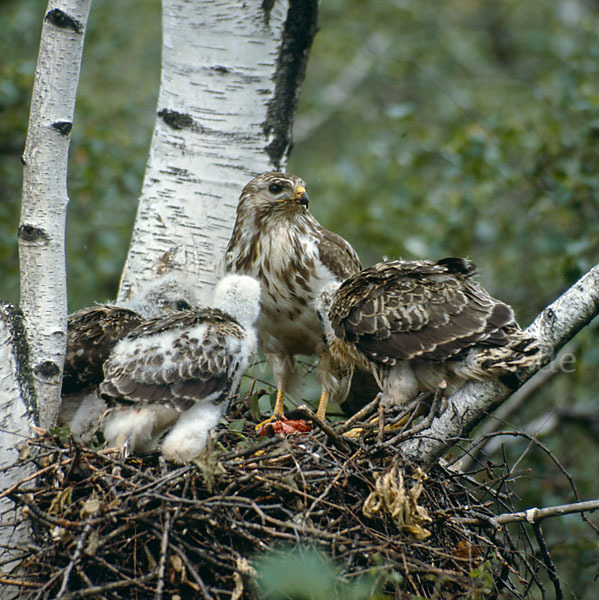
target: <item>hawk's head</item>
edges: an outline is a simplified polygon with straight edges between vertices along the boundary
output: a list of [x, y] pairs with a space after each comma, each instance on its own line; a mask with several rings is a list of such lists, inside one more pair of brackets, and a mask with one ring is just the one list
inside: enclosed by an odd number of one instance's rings
[[243, 189], [240, 199], [239, 211], [243, 209], [266, 213], [277, 212], [304, 212], [309, 205], [309, 198], [303, 180], [295, 175], [279, 172], [268, 172], [260, 175], [251, 180]]

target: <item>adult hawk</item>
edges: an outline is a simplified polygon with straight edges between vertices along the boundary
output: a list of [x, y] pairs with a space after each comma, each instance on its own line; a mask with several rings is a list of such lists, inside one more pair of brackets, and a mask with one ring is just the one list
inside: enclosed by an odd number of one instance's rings
[[95, 432], [99, 418], [105, 409], [105, 404], [97, 394], [97, 387], [103, 379], [103, 366], [117, 342], [149, 318], [164, 313], [187, 309], [196, 304], [196, 295], [191, 285], [179, 274], [168, 274], [147, 283], [127, 302], [121, 305], [103, 304], [82, 309], [69, 315], [67, 319], [67, 339], [62, 386], [62, 400], [58, 420], [59, 425], [68, 425], [76, 437], [87, 439]]
[[127, 453], [154, 449], [165, 432], [170, 429], [161, 444], [161, 451], [167, 459], [181, 463], [189, 461], [198, 455], [205, 445], [209, 431], [216, 426], [227, 407], [229, 399], [235, 392], [255, 350], [257, 341], [253, 325], [260, 311], [260, 284], [254, 278], [243, 276], [227, 276], [215, 287], [213, 307], [188, 310], [162, 315], [146, 321], [117, 343], [104, 367], [104, 380], [100, 385], [100, 393], [113, 407], [104, 423], [104, 435], [108, 445], [122, 448]]
[[317, 355], [321, 358], [318, 372], [322, 390], [317, 414], [321, 419], [325, 418], [327, 404], [330, 394], [341, 400], [347, 395], [351, 378], [348, 370], [338, 365], [333, 370], [322, 336], [322, 332], [315, 306], [315, 301], [321, 289], [332, 282], [341, 282], [361, 268], [358, 256], [348, 242], [338, 235], [323, 228], [308, 210], [309, 199], [303, 180], [294, 175], [278, 172], [267, 172], [252, 179], [243, 189], [239, 200], [235, 225], [226, 253], [226, 268], [229, 272], [249, 274], [262, 282], [261, 312], [257, 322], [259, 342], [271, 366], [277, 388], [277, 399], [274, 411], [276, 416], [282, 416], [284, 392], [288, 390], [296, 369], [294, 358], [296, 354]]
[[460, 258], [447, 258], [437, 261], [394, 261], [375, 264], [352, 276], [340, 285], [334, 284], [322, 291], [318, 305], [331, 355], [337, 362], [371, 369], [380, 385], [385, 403], [404, 404], [414, 399], [419, 391], [432, 391], [445, 379], [449, 395], [468, 380], [482, 380], [515, 371], [518, 367], [533, 363], [538, 348], [535, 340], [525, 335], [515, 321], [512, 308], [493, 297], [472, 278], [476, 271], [474, 263]]

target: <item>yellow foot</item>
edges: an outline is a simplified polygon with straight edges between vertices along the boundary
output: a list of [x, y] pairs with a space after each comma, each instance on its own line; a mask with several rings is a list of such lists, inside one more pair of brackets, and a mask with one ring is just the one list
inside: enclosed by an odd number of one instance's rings
[[419, 401], [410, 413], [409, 413], [385, 429], [396, 430], [410, 427], [413, 421], [418, 417], [426, 415], [430, 409], [430, 403]]
[[272, 424], [283, 417], [284, 401], [284, 390], [278, 387], [277, 392], [276, 401], [273, 413], [273, 415], [269, 418], [255, 426], [255, 431], [263, 435], [263, 431], [265, 427]]
[[328, 402], [330, 395], [329, 393], [323, 390], [320, 397], [319, 404], [316, 415], [321, 421], [326, 421], [326, 414]]
[[279, 416], [275, 415], [272, 415], [272, 416], [256, 425], [255, 427], [255, 431], [262, 434], [262, 430], [266, 427], [273, 424], [274, 423], [278, 420]]

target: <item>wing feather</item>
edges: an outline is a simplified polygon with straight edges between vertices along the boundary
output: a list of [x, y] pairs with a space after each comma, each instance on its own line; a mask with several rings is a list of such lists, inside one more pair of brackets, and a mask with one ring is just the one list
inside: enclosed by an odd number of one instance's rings
[[62, 388], [62, 394], [78, 392], [90, 386], [99, 384], [103, 378], [103, 364], [118, 341], [124, 337], [143, 322], [143, 318], [132, 310], [109, 305], [100, 305], [82, 309], [68, 316], [67, 327], [67, 341]]
[[502, 328], [513, 322], [514, 316], [510, 307], [492, 297], [479, 285], [470, 279], [477, 269], [469, 260], [451, 258], [440, 261], [395, 261], [374, 265], [351, 277], [341, 285], [335, 296], [329, 315], [336, 336], [352, 344], [369, 359], [385, 364], [394, 364], [399, 360], [415, 359], [441, 361], [454, 357], [475, 344], [499, 346], [507, 344], [507, 337]]
[[246, 335], [244, 329], [224, 312], [213, 309], [202, 309], [166, 315], [146, 322], [135, 330], [117, 346], [104, 368], [105, 380], [101, 386], [101, 392], [106, 396], [125, 402], [136, 403], [169, 402], [179, 410], [188, 410], [195, 402], [209, 397], [214, 403], [224, 400], [227, 396], [232, 379], [232, 346]]
[[344, 238], [337, 234], [323, 228], [318, 225], [317, 230], [319, 234], [319, 240], [318, 247], [320, 260], [333, 274], [338, 280], [344, 280], [361, 269], [361, 265], [358, 255], [352, 247]]

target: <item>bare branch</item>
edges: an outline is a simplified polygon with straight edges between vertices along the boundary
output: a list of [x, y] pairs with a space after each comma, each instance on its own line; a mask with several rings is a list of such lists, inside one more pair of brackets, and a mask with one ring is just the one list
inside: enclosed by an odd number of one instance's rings
[[[434, 420], [430, 428], [413, 438], [402, 442], [399, 447], [405, 455], [413, 460], [424, 463], [430, 463], [436, 460], [459, 439], [466, 437], [475, 426], [507, 398], [513, 391], [498, 381], [480, 383], [469, 383], [459, 390], [448, 400], [448, 408], [439, 418]], [[536, 365], [520, 370], [517, 375], [521, 385], [544, 366], [553, 360], [560, 348], [571, 339], [599, 313], [599, 265], [597, 265], [543, 311], [525, 331], [539, 340], [540, 351]]]
[[549, 576], [554, 586], [556, 600], [563, 600], [563, 593], [556, 569], [543, 536], [540, 522], [533, 522], [533, 528], [541, 554]]
[[537, 522], [549, 517], [562, 516], [568, 514], [599, 510], [599, 499], [593, 500], [561, 505], [539, 509], [540, 508], [531, 508], [524, 511], [520, 511], [512, 513], [504, 513], [499, 515], [493, 519], [497, 524], [501, 525], [509, 523], [521, 522], [525, 521], [531, 523]]
[[[501, 428], [508, 423], [509, 419], [523, 407], [529, 399], [534, 394], [560, 373], [558, 369], [545, 368], [537, 372], [504, 402], [499, 407], [481, 426], [476, 432], [476, 439], [481, 438]], [[489, 454], [498, 448], [501, 442], [496, 438], [490, 438], [486, 444], [478, 444], [460, 460], [460, 467], [461, 471], [467, 471], [473, 463], [482, 454]], [[559, 362], [560, 358], [570, 346], [568, 346], [559, 353], [554, 362]], [[538, 435], [537, 431], [528, 427], [522, 428], [534, 435]]]

